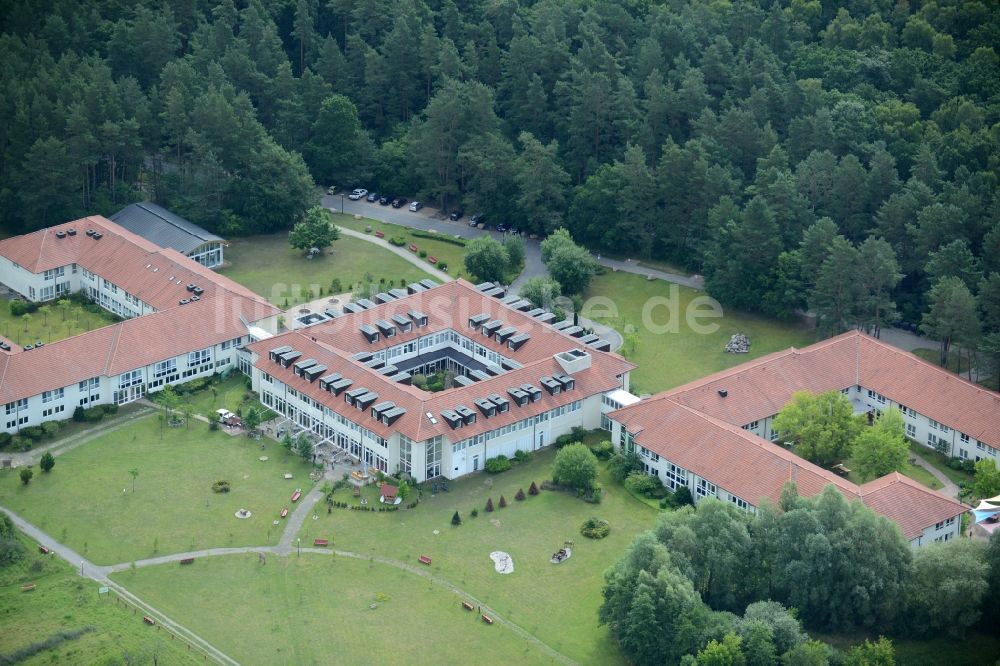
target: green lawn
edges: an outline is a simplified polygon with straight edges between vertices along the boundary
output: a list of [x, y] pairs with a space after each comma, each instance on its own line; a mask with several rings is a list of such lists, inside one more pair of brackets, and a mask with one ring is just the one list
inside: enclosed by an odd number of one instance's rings
[[[762, 355], [794, 346], [802, 347], [816, 340], [811, 326], [785, 322], [727, 309], [721, 319], [703, 318], [697, 321], [702, 325], [718, 325], [713, 333], [698, 333], [687, 325], [685, 313], [692, 299], [705, 293], [661, 281], [650, 281], [641, 276], [620, 272], [609, 272], [594, 278], [585, 298], [600, 296], [611, 299], [618, 311], [618, 317], [602, 320], [622, 332], [625, 324], [637, 327], [635, 350], [626, 356], [640, 367], [631, 373], [633, 392], [655, 392], [671, 388]], [[738, 332], [746, 334], [752, 343], [749, 354], [727, 354], [723, 350], [731, 335]], [[648, 303], [669, 302], [672, 294], [676, 294], [676, 306], [654, 305], [649, 310], [651, 323], [667, 331], [659, 331], [643, 323], [643, 309]], [[650, 301], [654, 298], [668, 300], [664, 301]], [[602, 305], [597, 313], [605, 311]]]
[[[620, 663], [621, 657], [607, 629], [596, 624], [604, 571], [619, 557], [636, 534], [652, 526], [658, 511], [636, 500], [602, 473], [606, 496], [602, 505], [593, 505], [566, 494], [545, 491], [520, 503], [513, 498], [519, 488], [527, 490], [533, 480], [539, 483], [549, 476], [555, 451], [538, 452], [532, 461], [495, 476], [480, 474], [449, 483], [450, 491], [432, 495], [425, 487], [422, 503], [414, 510], [380, 513], [333, 509], [331, 514], [321, 513], [318, 520], [307, 520], [302, 532], [303, 544], [317, 538], [333, 539], [337, 548], [366, 555], [376, 555], [415, 564], [419, 555], [428, 555], [433, 561], [430, 571], [475, 595], [555, 649], [582, 663]], [[579, 535], [579, 525], [591, 515], [610, 520], [611, 536], [594, 542]], [[514, 573], [503, 576], [496, 573], [488, 554], [497, 550], [508, 552], [514, 561]], [[549, 558], [567, 539], [575, 541], [572, 558], [559, 566], [550, 564]], [[487, 514], [484, 510], [487, 498], [492, 497], [495, 507], [503, 494], [510, 506]], [[455, 510], [459, 510], [464, 524], [455, 528], [449, 523]], [[478, 518], [470, 517], [473, 508], [479, 509]]]
[[[899, 666], [937, 666], [944, 664], [951, 666], [981, 666], [995, 663], [1000, 657], [1000, 637], [976, 632], [969, 632], [964, 639], [955, 639], [944, 637], [915, 640], [896, 637], [890, 637], [895, 647], [895, 663]], [[838, 649], [846, 651], [852, 646], [861, 643], [866, 639], [875, 641], [878, 637], [856, 632], [840, 634], [826, 634], [810, 632], [812, 637], [829, 643]]]
[[[250, 406], [265, 410], [272, 418], [274, 413], [262, 405], [255, 394], [246, 387], [247, 378], [241, 373], [235, 371], [225, 380], [192, 393], [180, 394], [180, 403], [191, 405], [193, 412], [213, 419], [217, 417], [216, 411], [222, 407], [235, 413], [239, 410], [243, 414]], [[153, 400], [160, 394], [153, 394]]]
[[921, 457], [946, 476], [957, 485], [973, 483], [974, 475], [963, 471], [954, 469], [948, 466], [949, 457], [931, 448], [916, 442], [910, 440], [910, 450]]
[[543, 652], [498, 623], [489, 627], [473, 613], [461, 609], [461, 597], [430, 581], [393, 567], [345, 557], [304, 554], [285, 557], [269, 556], [263, 567], [254, 555], [198, 559], [193, 566], [165, 565], [116, 574], [114, 579], [183, 624], [196, 628], [199, 634], [238, 661], [249, 664], [331, 664], [392, 663], [425, 664], [461, 663], [472, 658], [476, 663], [549, 664]]
[[352, 285], [364, 281], [368, 274], [376, 284], [383, 279], [396, 285], [428, 278], [428, 274], [385, 249], [359, 239], [344, 237], [334, 242], [328, 254], [310, 260], [288, 245], [287, 234], [279, 234], [234, 239], [226, 250], [226, 258], [230, 265], [218, 271], [278, 305], [303, 303], [309, 300], [309, 289], [313, 291], [313, 298], [318, 298], [320, 289], [328, 294], [334, 278], [340, 279], [343, 291], [349, 291]]
[[89, 312], [81, 305], [67, 301], [67, 305], [61, 306], [54, 303], [42, 306], [45, 310], [41, 310], [16, 318], [10, 312], [10, 301], [0, 298], [0, 335], [22, 346], [40, 341], [47, 343], [62, 339], [108, 325], [116, 320], [113, 315], [103, 310], [98, 313]]
[[[24, 560], [0, 570], [0, 663], [11, 663], [4, 658], [34, 643], [40, 643], [60, 632], [74, 632], [91, 626], [93, 630], [61, 642], [53, 639], [54, 646], [36, 652], [33, 656], [17, 662], [25, 664], [62, 663], [89, 664], [153, 663], [154, 655], [159, 664], [204, 664], [203, 658], [187, 650], [184, 644], [165, 633], [143, 623], [141, 617], [97, 594], [98, 583], [78, 576], [67, 564], [53, 556], [40, 556], [33, 542], [22, 539], [29, 552]], [[30, 592], [21, 592], [23, 583], [35, 583], [36, 589]]]
[[[385, 239], [396, 237], [401, 237], [405, 239], [407, 248], [410, 244], [416, 245], [419, 250], [425, 250], [427, 254], [447, 263], [448, 267], [448, 273], [456, 278], [463, 277], [470, 279], [464, 268], [464, 259], [465, 251], [463, 247], [450, 243], [414, 236], [411, 229], [398, 225], [383, 222], [368, 218], [357, 220], [351, 215], [335, 213], [333, 217], [336, 225], [361, 232], [366, 232], [367, 227], [371, 227], [372, 232], [381, 231], [385, 234]], [[449, 223], [442, 222], [442, 235], [447, 235]]]
[[[309, 468], [274, 442], [267, 442], [265, 451], [255, 442], [209, 430], [205, 424], [197, 421], [188, 428], [167, 428], [162, 430], [156, 417], [152, 415], [58, 457], [55, 468], [48, 475], [38, 471], [28, 486], [21, 484], [15, 471], [0, 472], [0, 502], [98, 564], [112, 564], [164, 554], [203, 548], [275, 543], [279, 535], [270, 525], [296, 488], [310, 489]], [[232, 489], [228, 494], [212, 493], [211, 484], [220, 478], [230, 481]], [[251, 519], [239, 520], [233, 514], [242, 507], [254, 512]], [[138, 469], [134, 493], [129, 469]], [[283, 480], [284, 471], [294, 473], [294, 480]], [[261, 453], [271, 458], [265, 462], [257, 461]]]
[[[899, 472], [904, 475], [931, 489], [937, 490], [942, 488], [943, 484], [932, 474], [924, 468], [911, 464], [907, 462]], [[846, 477], [852, 482], [858, 484], [864, 483], [857, 470], [858, 464], [852, 459], [847, 461], [846, 466], [853, 471]]]

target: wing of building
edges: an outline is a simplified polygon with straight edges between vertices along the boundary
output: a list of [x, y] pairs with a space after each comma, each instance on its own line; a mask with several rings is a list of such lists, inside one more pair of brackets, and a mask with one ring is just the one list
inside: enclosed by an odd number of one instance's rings
[[[4, 405], [3, 431], [11, 432], [46, 421], [68, 418], [76, 407], [110, 403], [123, 404], [164, 387], [235, 368], [241, 362], [240, 349], [252, 339], [251, 331], [274, 331], [279, 310], [244, 287], [171, 248], [163, 248], [102, 217], [93, 216], [0, 241], [0, 281], [29, 300], [40, 303], [80, 292], [125, 321], [47, 344], [0, 344], [0, 404]], [[249, 372], [247, 354], [241, 358]]]
[[[614, 353], [603, 351], [580, 330], [552, 326], [548, 315], [488, 284], [475, 287], [462, 279], [428, 289], [416, 284], [396, 297], [388, 294], [377, 297], [383, 303], [363, 302], [333, 319], [249, 345], [253, 358], [253, 384], [264, 404], [285, 415], [294, 431], [316, 434], [320, 445], [343, 449], [376, 469], [389, 472], [403, 470], [419, 480], [441, 476], [452, 478], [482, 469], [487, 458], [543, 448], [575, 427], [598, 428], [610, 408], [605, 396], [628, 388], [628, 374], [635, 366]], [[454, 387], [432, 393], [412, 385], [414, 376], [445, 372], [454, 378]]]
[[153, 203], [144, 202], [131, 204], [111, 216], [111, 220], [120, 226], [146, 239], [160, 247], [173, 249], [207, 267], [211, 268], [221, 265], [224, 260], [223, 251], [224, 240], [199, 226]]
[[749, 509], [766, 499], [776, 501], [785, 482], [794, 481], [803, 495], [815, 495], [825, 484], [833, 484], [846, 495], [860, 500], [898, 523], [907, 539], [915, 546], [956, 537], [961, 529], [959, 517], [969, 507], [896, 473], [859, 486], [802, 459], [777, 444], [772, 420], [797, 391], [822, 392], [838, 389], [850, 398], [856, 411], [876, 414], [892, 405], [904, 414], [907, 438], [963, 459], [996, 458], [1000, 442], [1000, 396], [901, 350], [855, 330], [808, 347], [775, 353], [665, 392], [610, 413], [613, 436], [622, 446], [636, 446], [647, 472], [659, 475], [668, 487], [688, 486], [696, 499], [712, 495]]

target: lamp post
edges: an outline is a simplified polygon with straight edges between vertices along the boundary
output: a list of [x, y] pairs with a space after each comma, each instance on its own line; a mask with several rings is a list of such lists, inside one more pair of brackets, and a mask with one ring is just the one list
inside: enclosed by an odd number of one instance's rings
[[300, 557], [301, 555], [301, 538], [297, 538], [297, 550], [298, 548], [297, 556]]
[[341, 212], [343, 215], [344, 211], [344, 194], [342, 193], [340, 194], [341, 202]]

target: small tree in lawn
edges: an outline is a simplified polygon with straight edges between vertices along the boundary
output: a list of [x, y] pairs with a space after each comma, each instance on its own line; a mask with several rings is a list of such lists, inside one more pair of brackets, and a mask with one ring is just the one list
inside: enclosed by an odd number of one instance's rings
[[522, 501], [526, 499], [525, 493], [524, 493], [523, 489], [519, 489], [516, 494], [515, 496], [515, 500], [520, 501]]
[[486, 512], [492, 512], [494, 511], [494, 507], [491, 496], [487, 502], [485, 508]]
[[576, 490], [580, 493], [588, 492], [593, 488], [598, 472], [597, 459], [586, 445], [577, 443], [566, 446], [557, 453], [553, 468], [553, 481], [560, 485], [567, 486]]
[[54, 467], [55, 463], [54, 456], [50, 452], [46, 452], [40, 459], [40, 467], [43, 472], [49, 472]]
[[139, 474], [139, 468], [132, 468], [128, 470], [132, 480], [132, 492], [134, 493], [135, 480]]
[[262, 420], [261, 410], [255, 407], [249, 407], [243, 418], [244, 425], [248, 432], [254, 432], [259, 426]]
[[407, 482], [404, 481], [400, 483], [397, 489], [397, 496], [401, 502], [406, 500], [409, 496], [411, 492], [411, 488]]
[[456, 510], [453, 515], [450, 523], [454, 526], [459, 526], [462, 522], [459, 512]]
[[533, 480], [530, 486], [529, 485], [529, 489], [528, 493], [533, 496], [534, 496], [539, 494], [539, 490], [535, 482]]
[[22, 484], [27, 485], [33, 477], [33, 472], [30, 467], [25, 467], [21, 469], [19, 474]]
[[303, 220], [295, 225], [289, 235], [289, 244], [294, 248], [306, 252], [315, 248], [322, 251], [339, 238], [339, 229], [332, 223], [326, 210], [320, 207], [314, 207], [307, 212]]
[[505, 496], [501, 495], [499, 502], [499, 506], [500, 508], [504, 508], [507, 506], [507, 502], [505, 498]]

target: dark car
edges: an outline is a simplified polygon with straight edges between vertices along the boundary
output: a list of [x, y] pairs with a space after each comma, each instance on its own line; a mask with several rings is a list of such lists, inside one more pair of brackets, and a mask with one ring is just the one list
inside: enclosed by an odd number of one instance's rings
[[476, 227], [477, 225], [485, 223], [486, 219], [485, 215], [481, 213], [477, 213], [472, 216], [469, 221], [469, 227]]
[[368, 194], [367, 199], [368, 202], [376, 202], [380, 197], [379, 193], [374, 192], [372, 192]]
[[464, 210], [454, 210], [449, 216], [450, 221], [456, 221], [460, 219], [464, 216]]
[[502, 223], [500, 223], [495, 226], [496, 231], [501, 233], [505, 233], [507, 231], [507, 227]]
[[398, 197], [393, 199], [391, 204], [393, 208], [400, 208], [405, 205], [409, 201], [403, 197]]
[[378, 201], [379, 205], [385, 206], [390, 204], [393, 198], [391, 195], [381, 195]]

